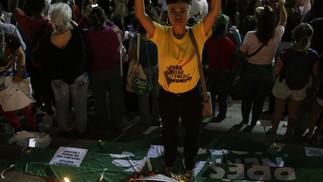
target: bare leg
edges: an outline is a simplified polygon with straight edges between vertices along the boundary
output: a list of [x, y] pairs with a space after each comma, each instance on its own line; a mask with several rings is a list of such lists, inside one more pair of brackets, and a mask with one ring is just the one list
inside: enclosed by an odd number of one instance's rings
[[[318, 122], [319, 117], [322, 110], [322, 106], [316, 102], [315, 103], [311, 117], [311, 120], [309, 124], [309, 132], [313, 133], [315, 127], [317, 122]], [[322, 120], [320, 120], [320, 123], [323, 123], [322, 122]], [[321, 125], [322, 125], [322, 124], [319, 124]]]
[[288, 104], [288, 120], [287, 129], [285, 133], [285, 135], [290, 136], [292, 136], [295, 125], [296, 119], [297, 121], [298, 113], [299, 109], [302, 102], [302, 99], [301, 101], [289, 99]]
[[278, 126], [280, 122], [281, 117], [284, 111], [286, 104], [286, 100], [284, 99], [275, 98], [275, 105], [274, 112], [272, 116], [272, 134], [276, 134], [277, 132]]

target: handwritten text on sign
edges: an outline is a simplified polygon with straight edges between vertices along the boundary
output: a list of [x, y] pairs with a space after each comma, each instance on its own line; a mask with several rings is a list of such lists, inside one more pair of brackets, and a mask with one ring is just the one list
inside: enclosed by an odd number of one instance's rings
[[67, 165], [72, 166], [79, 167], [83, 159], [87, 152], [87, 149], [74, 148], [68, 147], [60, 147], [56, 152], [51, 161], [50, 160], [50, 164], [59, 165]]

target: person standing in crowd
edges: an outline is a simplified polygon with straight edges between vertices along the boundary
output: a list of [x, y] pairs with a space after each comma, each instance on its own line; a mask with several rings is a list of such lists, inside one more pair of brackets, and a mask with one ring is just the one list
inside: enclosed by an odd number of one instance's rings
[[[302, 16], [299, 3], [297, 3], [297, 0], [290, 0], [286, 1], [285, 6], [287, 14], [287, 20], [284, 33], [280, 43], [279, 43], [275, 56], [275, 60], [278, 57], [282, 49], [287, 49], [291, 47], [291, 31], [301, 22]], [[271, 115], [274, 111], [275, 103], [275, 98], [272, 93], [270, 93], [269, 98], [268, 110], [262, 113], [264, 114], [266, 113]], [[283, 115], [285, 116], [287, 112], [286, 109]]]
[[319, 55], [320, 71], [320, 75], [318, 79], [317, 78], [317, 82], [319, 82], [319, 86], [316, 92], [316, 100], [314, 101], [314, 105], [313, 109], [311, 113], [310, 121], [308, 131], [305, 133], [304, 138], [304, 143], [307, 144], [319, 144], [320, 141], [322, 136], [323, 126], [323, 119], [322, 115], [323, 105], [323, 81], [322, 76], [323, 76], [322, 72], [323, 46], [321, 42], [322, 38], [323, 24], [323, 18], [317, 18], [312, 21], [311, 20], [311, 25], [314, 31], [311, 41], [311, 48], [317, 51]]
[[320, 57], [320, 70], [322, 73], [323, 69], [323, 45], [321, 41], [323, 38], [323, 36], [321, 32], [323, 32], [323, 17], [319, 17], [321, 18], [317, 18], [311, 21], [310, 24], [314, 31], [311, 42], [311, 48], [317, 51]]
[[166, 0], [168, 11], [168, 17], [172, 26], [164, 26], [153, 21], [145, 12], [145, 6], [143, 0], [135, 0], [135, 16], [145, 29], [147, 38], [156, 44], [158, 51], [158, 62], [159, 76], [158, 81], [161, 86], [158, 100], [159, 104], [159, 109], [163, 125], [162, 130], [164, 148], [165, 148], [164, 158], [166, 167], [165, 174], [168, 175], [173, 171], [177, 153], [177, 142], [176, 130], [180, 117], [186, 133], [184, 144], [185, 169], [183, 176], [189, 179], [192, 179], [192, 170], [195, 165], [194, 159], [195, 159], [198, 149], [200, 126], [202, 119], [202, 113], [201, 96], [199, 90], [198, 82], [200, 77], [199, 73], [197, 53], [195, 53], [193, 45], [190, 39], [189, 32], [191, 30], [196, 40], [198, 49], [201, 54], [203, 44], [212, 33], [212, 27], [219, 13], [221, 6], [221, 1], [215, 0], [209, 1], [209, 11], [202, 21], [199, 22], [190, 28], [186, 25], [188, 21], [191, 4], [191, 0]]
[[16, 26], [10, 23], [5, 22], [2, 11], [0, 9], [0, 28], [5, 32], [14, 36], [17, 40], [21, 46], [21, 47], [25, 52], [26, 48], [25, 42], [24, 42], [18, 29]]
[[[153, 125], [158, 126], [161, 124], [159, 120], [160, 119], [158, 105], [158, 94], [160, 89], [160, 85], [158, 83], [158, 59], [157, 48], [154, 43], [147, 39], [146, 35], [146, 31], [141, 24], [134, 20], [133, 24], [136, 28], [137, 32], [133, 32], [134, 37], [131, 38], [130, 45], [128, 49], [128, 54], [130, 59], [134, 59], [137, 55], [137, 42], [139, 37], [139, 60], [145, 74], [148, 79], [153, 87], [149, 95], [143, 95], [137, 94], [138, 105], [138, 109], [140, 118], [140, 123], [145, 126], [149, 126]], [[146, 12], [150, 17], [154, 21], [159, 23], [160, 22], [157, 14], [153, 6], [149, 1], [145, 1]]]
[[319, 144], [322, 136], [323, 126], [323, 117], [320, 115], [322, 115], [323, 107], [323, 83], [321, 82], [320, 86], [316, 94], [316, 100], [314, 104], [313, 110], [311, 113], [310, 121], [308, 130], [305, 134], [303, 139], [303, 143], [306, 144], [310, 144], [315, 145]]
[[[139, 58], [140, 63], [142, 66], [145, 74], [147, 78], [151, 83], [153, 87], [149, 95], [143, 95], [137, 94], [138, 102], [138, 107], [140, 119], [142, 124], [147, 126], [156, 125], [160, 125], [159, 119], [158, 102], [158, 95], [160, 88], [158, 81], [158, 69], [157, 48], [154, 43], [147, 39], [145, 29], [139, 23], [137, 26], [138, 35], [131, 39], [131, 45], [128, 50], [129, 56], [130, 54], [132, 58], [136, 56], [137, 47], [136, 47], [138, 39], [140, 39]], [[154, 16], [149, 16], [152, 17]]]
[[[279, 16], [279, 21], [277, 26], [277, 21], [276, 14], [270, 6], [261, 6], [256, 9], [256, 31], [248, 31], [240, 47], [240, 51], [245, 55], [250, 55], [256, 52], [257, 53], [247, 59], [246, 66], [241, 74], [242, 84], [242, 102], [241, 106], [242, 116], [242, 124], [248, 124], [250, 112], [252, 111], [251, 123], [251, 127], [255, 126], [261, 115], [265, 99], [268, 95], [273, 85], [273, 78], [272, 65], [274, 61], [275, 52], [284, 32], [287, 18], [286, 10], [284, 6], [286, 0], [278, 0]], [[256, 51], [259, 49], [259, 52]]]
[[122, 34], [121, 30], [118, 27], [108, 20], [103, 9], [100, 6], [91, 8], [91, 5], [89, 5], [85, 14], [78, 27], [80, 29], [84, 32], [85, 37], [90, 53], [90, 70], [91, 88], [93, 93], [95, 114], [98, 123], [97, 128], [106, 129], [109, 131], [121, 131], [123, 128], [123, 117], [125, 110], [121, 70], [120, 66], [123, 62], [120, 63], [120, 53], [123, 45], [121, 40]]
[[323, 16], [323, 10], [322, 12], [323, 6], [323, 1], [321, 0], [313, 0], [313, 2], [309, 11], [304, 14], [303, 17], [302, 22], [310, 23], [313, 20], [317, 18], [322, 18]]
[[[28, 73], [31, 77], [31, 83], [33, 91], [33, 96], [36, 101], [36, 108], [41, 107], [44, 103], [45, 109], [48, 115], [52, 115], [54, 112], [52, 107], [53, 105], [53, 99], [54, 101], [52, 90], [49, 82], [44, 79], [41, 75], [39, 66], [40, 65], [36, 62], [41, 60], [34, 60], [33, 54], [35, 51], [38, 43], [43, 35], [51, 33], [54, 29], [54, 25], [44, 14], [44, 10], [46, 6], [46, 0], [26, 0], [26, 4], [30, 11], [31, 15], [27, 15], [24, 11], [18, 8], [19, 0], [11, 0], [9, 6], [18, 25], [21, 29], [24, 35], [28, 41], [26, 53], [26, 69]], [[47, 58], [44, 59], [47, 60]]]
[[264, 5], [262, 1], [263, 0], [247, 0], [242, 2], [245, 2], [246, 8], [245, 16], [244, 25], [243, 29], [240, 30], [244, 30], [246, 31], [241, 33], [244, 35], [249, 31], [253, 31], [255, 29], [256, 23], [255, 21], [256, 19], [255, 9], [260, 6], [262, 6]]
[[79, 22], [82, 16], [81, 12], [81, 8], [80, 7], [76, 5], [74, 0], [62, 0], [62, 2], [67, 3], [70, 7], [72, 11], [72, 20], [76, 22], [76, 23], [80, 23]]
[[167, 5], [166, 0], [158, 0], [158, 4], [160, 5], [161, 12], [159, 17], [161, 24], [166, 25], [170, 24], [169, 23], [168, 17], [166, 16], [168, 16], [167, 13], [168, 15], [167, 10]]
[[231, 26], [234, 26], [239, 27], [240, 23], [240, 15], [238, 11], [238, 1], [236, 0], [224, 0], [222, 4], [223, 7], [222, 12], [224, 14], [230, 17], [230, 22]]
[[[25, 56], [24, 51], [17, 40], [12, 35], [4, 33], [4, 32], [0, 27], [0, 82], [0, 99], [2, 100], [3, 95], [1, 91], [5, 91], [8, 86], [5, 85], [5, 78], [9, 73], [16, 69], [16, 72], [12, 78], [12, 83], [18, 83], [22, 81], [23, 77], [23, 73], [25, 69]], [[38, 131], [35, 118], [34, 119], [31, 103], [25, 107], [20, 109], [26, 119], [27, 124], [29, 128], [25, 128], [20, 121], [15, 110], [11, 111], [4, 111], [3, 106], [1, 101], [0, 106], [0, 111], [7, 122], [14, 127], [15, 132], [20, 131], [25, 129], [34, 131]], [[16, 94], [13, 95], [16, 96]]]
[[50, 80], [55, 98], [57, 123], [60, 130], [64, 135], [72, 129], [72, 126], [70, 114], [70, 101], [72, 101], [72, 105], [74, 109], [75, 121], [75, 127], [78, 133], [83, 134], [87, 129], [87, 97], [89, 81], [87, 73], [88, 65], [87, 47], [86, 47], [84, 39], [80, 32], [72, 27], [72, 12], [70, 7], [64, 3], [55, 3], [50, 6], [49, 16], [55, 27], [53, 33], [48, 35], [42, 39], [38, 50], [35, 54], [35, 58], [40, 61], [41, 74]]
[[216, 96], [217, 96], [219, 112], [216, 117], [211, 120], [211, 122], [220, 122], [226, 118], [227, 110], [227, 100], [232, 86], [233, 78], [234, 55], [234, 53], [237, 47], [233, 41], [228, 37], [226, 36], [227, 30], [229, 23], [229, 17], [223, 14], [220, 14], [217, 19], [212, 36], [206, 41], [205, 46], [205, 50], [206, 60], [209, 66], [208, 76], [208, 80], [210, 88], [211, 93], [212, 103], [214, 114], [215, 112], [216, 100]]
[[[285, 135], [291, 136], [292, 135], [299, 112], [300, 107], [302, 102], [306, 96], [306, 92], [312, 81], [318, 76], [319, 70], [319, 64], [318, 59], [319, 57], [316, 51], [310, 48], [310, 41], [313, 34], [313, 29], [309, 24], [305, 23], [300, 23], [292, 32], [292, 48], [285, 50], [283, 50], [278, 59], [275, 67], [274, 74], [278, 77], [272, 90], [273, 94], [275, 97], [275, 108], [272, 119], [272, 128], [271, 133], [276, 134], [278, 126], [286, 105], [288, 102], [288, 120], [287, 129]], [[305, 78], [304, 84], [299, 87], [293, 83], [290, 77], [299, 78], [298, 74]], [[293, 65], [300, 65], [301, 69], [304, 69], [304, 73]], [[299, 84], [304, 80], [301, 78], [296, 80]], [[303, 59], [304, 64], [296, 63], [303, 61], [299, 59]], [[311, 79], [307, 79], [311, 76], [314, 77]], [[287, 68], [292, 66], [292, 69]]]

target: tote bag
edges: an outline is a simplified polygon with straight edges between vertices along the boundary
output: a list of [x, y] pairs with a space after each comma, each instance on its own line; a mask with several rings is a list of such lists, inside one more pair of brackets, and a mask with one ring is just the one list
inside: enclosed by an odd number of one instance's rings
[[149, 94], [152, 89], [152, 84], [148, 81], [146, 76], [143, 70], [142, 66], [139, 61], [140, 38], [138, 35], [137, 42], [137, 48], [136, 46], [137, 52], [137, 56], [136, 54], [135, 59], [130, 60], [128, 71], [127, 79], [126, 83], [126, 87], [127, 91], [136, 93], [140, 95], [149, 95]]

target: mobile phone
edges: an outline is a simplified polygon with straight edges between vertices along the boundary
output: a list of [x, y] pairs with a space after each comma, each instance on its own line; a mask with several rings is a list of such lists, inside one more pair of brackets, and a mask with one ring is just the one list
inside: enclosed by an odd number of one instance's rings
[[36, 138], [30, 138], [29, 141], [28, 147], [35, 148], [36, 146]]
[[94, 7], [98, 7], [98, 4], [92, 4], [91, 7], [93, 8]]

